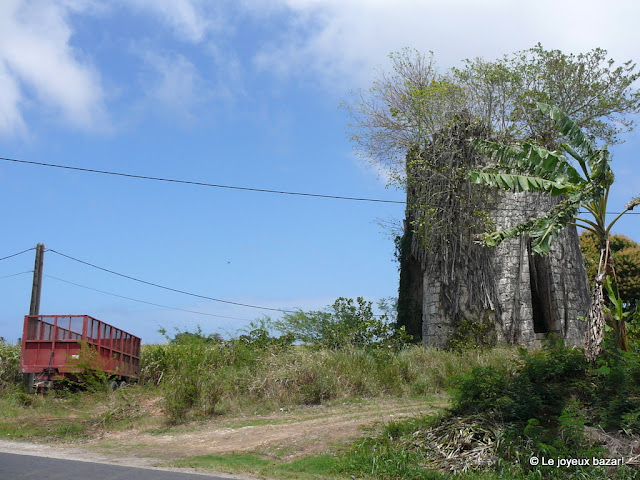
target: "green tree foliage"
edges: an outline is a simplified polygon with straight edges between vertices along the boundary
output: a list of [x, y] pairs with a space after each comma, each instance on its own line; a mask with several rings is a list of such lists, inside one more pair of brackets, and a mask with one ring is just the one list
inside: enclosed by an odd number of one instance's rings
[[597, 48], [577, 55], [564, 53], [558, 50], [546, 50], [539, 44], [534, 47], [491, 61], [479, 58], [465, 60], [463, 68], [455, 68], [442, 72], [438, 68], [432, 52], [428, 55], [408, 49], [390, 55], [392, 72], [379, 72], [370, 89], [355, 92], [351, 100], [343, 104], [350, 115], [349, 131], [363, 157], [390, 170], [392, 184], [404, 186], [406, 181], [405, 160], [409, 150], [429, 145], [434, 137], [463, 118], [471, 118], [476, 125], [503, 138], [520, 139], [534, 139], [548, 146], [559, 139], [557, 129], [546, 115], [539, 114], [535, 108], [536, 102], [551, 104], [566, 112], [585, 133], [608, 144], [619, 143], [618, 134], [631, 129], [635, 123], [627, 115], [640, 112], [640, 91], [632, 86], [640, 75], [631, 60], [616, 67], [614, 60], [608, 59], [606, 50]]
[[637, 113], [640, 107], [640, 92], [631, 86], [640, 76], [631, 60], [615, 68], [613, 59], [607, 59], [607, 51], [599, 48], [578, 55], [564, 53], [559, 50], [545, 50], [540, 43], [533, 48], [517, 52], [494, 61], [486, 61], [480, 58], [465, 61], [464, 68], [452, 70], [457, 84], [465, 91], [474, 116], [480, 119], [494, 131], [511, 138], [530, 138], [546, 145], [559, 140], [557, 129], [547, 116], [538, 112], [535, 107], [538, 102], [555, 105], [569, 115], [582, 130], [610, 145], [619, 142], [618, 135], [631, 129], [634, 123], [626, 114]]
[[222, 336], [218, 333], [204, 334], [200, 326], [198, 325], [195, 331], [191, 332], [187, 330], [180, 330], [176, 328], [174, 336], [170, 336], [165, 328], [160, 328], [159, 331], [170, 344], [184, 345], [199, 344], [214, 344], [222, 342], [223, 340]]
[[[625, 235], [615, 234], [610, 236], [610, 245], [620, 297], [626, 306], [634, 309], [640, 298], [640, 245]], [[591, 232], [586, 231], [580, 234], [580, 245], [583, 256], [588, 277], [592, 286], [594, 285], [593, 280], [597, 275], [600, 252], [600, 245], [596, 236]]]
[[284, 315], [280, 320], [269, 322], [270, 327], [280, 332], [306, 344], [338, 349], [349, 345], [359, 347], [368, 347], [384, 345], [393, 346], [400, 346], [409, 339], [402, 327], [396, 331], [394, 324], [390, 322], [386, 314], [376, 316], [373, 312], [372, 303], [358, 296], [356, 300], [339, 297], [332, 306], [320, 311], [300, 311]]

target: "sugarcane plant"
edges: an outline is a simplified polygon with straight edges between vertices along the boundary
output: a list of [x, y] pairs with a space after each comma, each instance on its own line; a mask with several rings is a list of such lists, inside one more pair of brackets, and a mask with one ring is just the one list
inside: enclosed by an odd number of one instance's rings
[[[532, 141], [515, 144], [494, 142], [483, 139], [473, 140], [478, 152], [488, 157], [490, 163], [480, 170], [470, 172], [470, 177], [473, 182], [513, 192], [537, 192], [559, 197], [559, 201], [546, 215], [531, 219], [513, 227], [483, 234], [483, 242], [489, 246], [497, 245], [506, 239], [524, 235], [530, 236], [532, 253], [543, 255], [548, 253], [554, 240], [563, 228], [573, 224], [595, 234], [600, 248], [600, 259], [587, 318], [586, 356], [593, 361], [599, 355], [604, 334], [604, 325], [608, 321], [613, 329], [616, 346], [624, 351], [628, 349], [625, 316], [616, 314], [617, 309], [607, 308], [603, 288], [608, 285], [608, 296], [616, 295], [617, 284], [609, 242], [610, 230], [622, 216], [640, 204], [640, 196], [633, 198], [620, 213], [608, 224], [606, 217], [608, 199], [614, 180], [610, 153], [606, 147], [597, 148], [592, 138], [585, 135], [576, 123], [558, 108], [542, 103], [536, 105], [542, 114], [550, 118], [566, 141], [553, 150]], [[588, 219], [578, 214], [582, 208], [589, 214]]]

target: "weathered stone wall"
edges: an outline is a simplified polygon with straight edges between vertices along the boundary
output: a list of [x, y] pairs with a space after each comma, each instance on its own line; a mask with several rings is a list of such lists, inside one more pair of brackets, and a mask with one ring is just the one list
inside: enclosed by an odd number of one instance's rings
[[425, 276], [423, 280], [423, 300], [422, 323], [422, 340], [424, 344], [440, 347], [445, 346], [447, 341], [453, 333], [452, 317], [444, 309], [440, 299], [442, 286], [438, 280], [432, 280]]
[[[485, 298], [481, 305], [472, 305], [465, 311], [458, 311], [458, 315], [472, 316], [487, 311], [487, 304], [494, 313], [496, 334], [499, 341], [531, 347], [538, 346], [539, 339], [551, 333], [564, 339], [566, 344], [576, 345], [584, 343], [584, 323], [577, 317], [585, 315], [589, 304], [588, 285], [576, 229], [572, 225], [563, 231], [552, 245], [551, 252], [545, 256], [530, 255], [530, 241], [525, 237], [505, 240], [501, 245], [492, 249], [491, 260], [491, 277], [495, 283], [495, 298]], [[411, 264], [414, 269], [422, 263], [423, 275], [421, 285], [413, 285], [422, 289], [422, 343], [443, 348], [455, 330], [456, 320], [445, 307], [442, 300], [447, 288], [436, 278], [430, 278], [426, 271], [423, 257], [421, 263], [416, 256], [410, 256], [402, 267]], [[514, 226], [532, 217], [537, 212], [545, 212], [552, 207], [554, 200], [535, 194], [518, 193], [505, 195], [498, 203], [493, 214], [497, 228], [502, 229]], [[465, 285], [457, 285], [458, 305], [468, 305]], [[480, 281], [481, 275], [471, 270], [469, 274], [473, 281]]]
[[[530, 244], [525, 237], [507, 240], [495, 248], [494, 263], [498, 280], [498, 292], [501, 308], [499, 337], [502, 341], [534, 347], [537, 337], [551, 333], [564, 339], [566, 344], [576, 345], [584, 342], [584, 324], [577, 316], [584, 316], [589, 304], [588, 285], [576, 228], [571, 225], [561, 232], [552, 245], [550, 253], [544, 256], [530, 254]], [[494, 214], [497, 228], [501, 229], [513, 227], [539, 212], [549, 211], [555, 200], [536, 194], [516, 193], [504, 197]]]

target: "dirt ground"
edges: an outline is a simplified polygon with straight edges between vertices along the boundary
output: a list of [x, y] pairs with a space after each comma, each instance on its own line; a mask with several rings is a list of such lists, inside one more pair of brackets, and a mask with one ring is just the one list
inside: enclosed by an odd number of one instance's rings
[[[200, 455], [222, 455], [232, 453], [254, 453], [287, 460], [320, 452], [346, 445], [350, 440], [366, 435], [366, 431], [375, 431], [381, 424], [411, 416], [431, 413], [447, 405], [447, 398], [442, 396], [420, 399], [385, 399], [365, 400], [355, 403], [285, 409], [267, 415], [243, 416], [220, 416], [206, 422], [199, 422], [169, 429], [139, 429], [104, 433], [83, 443], [44, 445], [0, 440], [0, 451], [125, 465], [147, 467], [176, 459]], [[147, 405], [145, 410], [153, 415], [155, 405]]]
[[90, 441], [87, 446], [93, 450], [117, 452], [142, 452], [146, 455], [172, 459], [200, 455], [222, 455], [230, 453], [249, 452], [288, 459], [320, 452], [334, 445], [340, 445], [355, 437], [362, 436], [364, 428], [413, 415], [430, 413], [446, 404], [445, 398], [435, 397], [430, 400], [418, 400], [378, 399], [355, 404], [345, 404], [329, 406], [317, 406], [280, 411], [267, 415], [232, 417], [224, 416], [209, 422], [175, 428], [163, 433], [132, 431], [106, 433], [102, 438]]

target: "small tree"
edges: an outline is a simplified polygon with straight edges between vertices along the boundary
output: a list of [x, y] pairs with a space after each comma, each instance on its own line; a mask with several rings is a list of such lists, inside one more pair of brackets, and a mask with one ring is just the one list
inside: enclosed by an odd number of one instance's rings
[[300, 311], [283, 315], [281, 319], [271, 322], [270, 327], [306, 344], [334, 348], [341, 348], [346, 346], [367, 347], [372, 347], [383, 345], [401, 344], [410, 339], [403, 328], [396, 330], [394, 324], [389, 321], [385, 314], [378, 316], [373, 313], [372, 303], [359, 296], [356, 300], [340, 297], [327, 309], [320, 311]]
[[[484, 235], [484, 242], [488, 245], [497, 245], [505, 239], [525, 234], [532, 238], [532, 251], [537, 254], [547, 254], [553, 241], [561, 230], [572, 223], [594, 234], [597, 240], [600, 251], [597, 274], [594, 280], [595, 286], [588, 315], [587, 348], [586, 352], [589, 359], [594, 360], [599, 354], [603, 337], [605, 317], [605, 305], [603, 287], [607, 276], [611, 279], [613, 288], [617, 294], [610, 244], [610, 230], [624, 214], [640, 204], [640, 195], [628, 203], [625, 209], [610, 222], [605, 222], [609, 194], [615, 179], [610, 164], [611, 158], [607, 148], [597, 148], [572, 119], [559, 109], [542, 103], [537, 103], [539, 111], [550, 118], [567, 141], [561, 147], [563, 151], [552, 151], [534, 142], [526, 142], [514, 145], [480, 140], [476, 140], [475, 144], [479, 151], [489, 156], [494, 163], [480, 171], [470, 172], [471, 181], [514, 192], [537, 192], [562, 197], [561, 201], [546, 215], [532, 219], [514, 227]], [[616, 346], [624, 350], [628, 349], [624, 319], [610, 317], [615, 334]], [[577, 217], [581, 208], [586, 209], [592, 218]]]

